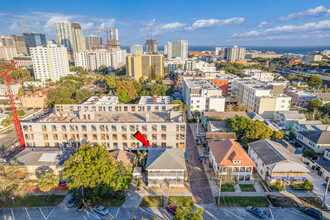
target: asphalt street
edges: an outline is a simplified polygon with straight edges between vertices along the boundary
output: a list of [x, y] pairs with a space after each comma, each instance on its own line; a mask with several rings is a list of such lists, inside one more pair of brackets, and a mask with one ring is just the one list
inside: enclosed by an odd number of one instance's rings
[[[80, 212], [75, 208], [68, 208], [64, 206], [62, 207], [58, 206], [58, 207], [28, 208], [0, 209], [0, 220], [59, 220], [57, 219], [74, 220], [83, 219], [100, 220], [103, 218], [114, 218], [117, 220], [127, 220], [136, 217], [136, 219], [147, 218], [152, 218], [152, 217], [164, 219], [172, 219], [173, 215], [166, 210], [166, 208], [146, 208], [138, 207], [140, 208], [111, 207], [109, 208], [110, 212], [108, 215], [104, 216], [94, 212], [91, 208], [88, 208], [82, 212]], [[200, 205], [204, 210], [203, 216], [205, 220], [225, 219], [232, 220], [244, 220], [246, 219], [257, 220], [258, 218], [246, 211], [245, 208], [219, 208], [214, 205], [209, 204], [207, 205]], [[270, 208], [268, 209], [269, 216], [265, 219], [277, 220], [275, 219], [288, 220], [301, 220], [314, 219], [304, 214], [303, 214], [297, 209]]]

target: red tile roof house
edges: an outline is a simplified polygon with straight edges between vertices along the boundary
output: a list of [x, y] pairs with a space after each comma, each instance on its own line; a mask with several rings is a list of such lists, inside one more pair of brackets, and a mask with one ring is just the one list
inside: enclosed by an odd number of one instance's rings
[[233, 179], [237, 182], [247, 182], [251, 181], [252, 173], [253, 168], [255, 165], [243, 148], [238, 142], [231, 140], [228, 139], [210, 143], [209, 144], [210, 149], [209, 156], [210, 161], [212, 164], [214, 170], [217, 174], [222, 166], [226, 168], [222, 168], [223, 172], [222, 175], [228, 175], [228, 169], [231, 171]]

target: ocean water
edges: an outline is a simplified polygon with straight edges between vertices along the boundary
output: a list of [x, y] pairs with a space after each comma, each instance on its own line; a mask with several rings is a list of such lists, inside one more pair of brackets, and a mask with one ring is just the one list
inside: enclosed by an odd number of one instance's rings
[[[273, 51], [279, 54], [290, 53], [304, 54], [315, 51], [321, 51], [326, 49], [330, 49], [330, 46], [241, 46], [239, 47], [244, 47], [248, 50], [269, 51]], [[215, 51], [215, 47], [218, 47], [216, 46], [189, 46], [189, 51]], [[130, 47], [128, 46], [122, 46], [122, 49], [127, 49], [125, 50], [130, 51]], [[164, 49], [164, 46], [160, 46], [157, 48], [161, 51], [165, 50]]]

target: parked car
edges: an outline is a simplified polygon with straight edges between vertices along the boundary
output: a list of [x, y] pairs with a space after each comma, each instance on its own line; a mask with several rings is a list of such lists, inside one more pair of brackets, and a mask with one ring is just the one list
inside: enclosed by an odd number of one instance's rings
[[167, 210], [175, 215], [176, 213], [177, 207], [172, 205], [173, 204], [171, 204], [167, 206]]
[[272, 205], [276, 207], [280, 207], [280, 204], [276, 197], [272, 195], [268, 194], [267, 197], [269, 201], [270, 201]]
[[321, 213], [319, 210], [309, 207], [302, 207], [300, 208], [301, 212], [302, 212], [316, 219], [323, 219], [322, 211]]
[[[326, 188], [327, 187], [327, 183], [322, 184], [323, 187]], [[330, 193], [330, 186], [329, 184], [328, 190]]]
[[93, 208], [94, 211], [99, 213], [100, 214], [104, 216], [108, 214], [109, 212], [109, 210], [104, 207], [100, 205], [100, 206]]
[[266, 217], [264, 213], [265, 212], [262, 212], [259, 208], [250, 206], [249, 206], [245, 209], [247, 209], [247, 211], [251, 213], [260, 218], [264, 219]]
[[205, 137], [207, 135], [204, 133], [200, 133], [199, 132], [198, 137]]
[[67, 203], [67, 207], [70, 208], [74, 207], [76, 204], [76, 199], [73, 195], [68, 201]]

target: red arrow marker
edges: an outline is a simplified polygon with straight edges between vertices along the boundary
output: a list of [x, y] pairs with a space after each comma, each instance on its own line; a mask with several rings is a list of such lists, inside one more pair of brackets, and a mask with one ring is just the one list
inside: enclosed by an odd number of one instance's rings
[[143, 143], [143, 146], [148, 147], [150, 146], [149, 141], [145, 139], [141, 132], [137, 131], [133, 136]]

